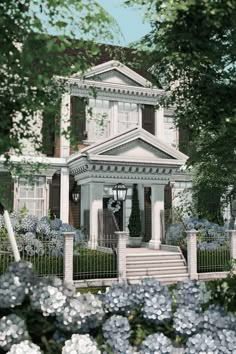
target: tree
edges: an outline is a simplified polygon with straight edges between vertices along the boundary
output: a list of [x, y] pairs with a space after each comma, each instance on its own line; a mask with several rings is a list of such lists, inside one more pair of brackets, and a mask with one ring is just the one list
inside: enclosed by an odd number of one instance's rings
[[188, 165], [195, 166], [197, 176], [195, 183], [200, 196], [202, 187], [210, 193], [217, 189], [220, 196], [219, 201], [229, 188], [235, 186], [236, 174], [236, 103], [235, 99], [236, 91], [236, 2], [232, 0], [178, 0], [174, 1], [166, 0], [151, 0], [147, 2], [140, 0], [128, 0], [127, 4], [139, 4], [147, 9], [146, 15], [152, 26], [151, 32], [145, 36], [138, 46], [148, 51], [147, 59], [156, 84], [163, 87], [166, 91], [166, 95], [160, 99], [159, 103], [165, 106], [175, 105], [175, 121], [178, 127], [189, 130], [191, 140]]
[[140, 237], [142, 229], [141, 224], [140, 211], [138, 195], [137, 184], [134, 184], [133, 186], [132, 203], [132, 207], [131, 214], [129, 220], [129, 224], [128, 226], [130, 234], [130, 237]]
[[[21, 143], [23, 139], [33, 138], [38, 150], [41, 146], [40, 139], [32, 128], [36, 122], [36, 111], [43, 111], [50, 103], [51, 107], [57, 102], [65, 87], [63, 80], [55, 80], [55, 75], [67, 76], [74, 72], [83, 72], [88, 68], [90, 59], [98, 54], [99, 50], [96, 40], [112, 39], [113, 35], [111, 31], [115, 29], [114, 22], [102, 8], [93, 0], [41, 0], [1, 0], [0, 5], [0, 30], [1, 34], [0, 41], [1, 50], [0, 65], [0, 109], [1, 113], [0, 124], [0, 155], [5, 154], [5, 158], [9, 158], [9, 152], [12, 147], [19, 154], [22, 149]], [[84, 55], [73, 57], [71, 51], [82, 47]], [[61, 35], [56, 37], [49, 34], [49, 30]]]

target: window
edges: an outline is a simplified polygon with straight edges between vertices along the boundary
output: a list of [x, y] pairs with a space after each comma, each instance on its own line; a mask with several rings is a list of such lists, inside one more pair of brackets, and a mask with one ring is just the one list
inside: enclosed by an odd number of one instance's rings
[[97, 141], [97, 140], [109, 137], [110, 133], [111, 110], [112, 104], [110, 101], [106, 100], [94, 99], [90, 99], [89, 102], [89, 107], [87, 111], [87, 118], [86, 129], [88, 137], [88, 141]]
[[25, 179], [20, 179], [19, 181], [18, 198], [18, 209], [25, 208], [27, 209], [29, 214], [35, 215], [39, 217], [40, 218], [45, 215], [44, 210], [45, 204], [45, 177], [37, 177], [32, 183]]
[[118, 133], [120, 133], [126, 130], [131, 129], [137, 126], [138, 126], [139, 122], [138, 107], [138, 105], [133, 103], [119, 102], [118, 103]]

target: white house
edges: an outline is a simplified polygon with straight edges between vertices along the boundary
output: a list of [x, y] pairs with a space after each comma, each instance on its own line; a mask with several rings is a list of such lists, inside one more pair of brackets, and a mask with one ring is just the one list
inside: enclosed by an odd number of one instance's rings
[[[173, 111], [155, 108], [159, 97], [165, 93], [161, 90], [153, 87], [151, 83], [134, 71], [120, 62], [112, 60], [98, 65], [93, 68], [82, 77], [78, 74], [68, 78], [68, 88], [61, 101], [61, 132], [70, 126], [78, 142], [79, 151], [73, 153], [73, 148], [69, 140], [62, 134], [55, 141], [54, 149], [49, 153], [36, 155], [27, 142], [25, 149], [25, 157], [17, 160], [24, 164], [24, 159], [28, 161], [47, 163], [47, 167], [36, 178], [32, 187], [26, 180], [15, 175], [11, 176], [1, 167], [0, 181], [5, 181], [7, 195], [0, 197], [2, 204], [6, 198], [13, 201], [13, 209], [17, 210], [25, 206], [31, 214], [42, 216], [47, 215], [49, 209], [64, 221], [72, 223], [77, 227], [84, 227], [91, 237], [96, 238], [103, 225], [100, 219], [101, 211], [107, 209], [112, 203], [112, 188], [116, 183], [121, 182], [128, 188], [127, 198], [114, 214], [120, 230], [127, 230], [131, 208], [131, 197], [133, 184], [137, 184], [138, 188], [143, 230], [146, 240], [150, 240], [150, 245], [155, 248], [159, 247], [163, 230], [163, 221], [162, 217], [165, 207], [165, 199], [170, 202], [172, 196], [189, 185], [190, 181], [183, 173], [179, 173], [179, 169], [186, 163], [187, 156], [179, 151], [179, 134], [173, 123]], [[80, 192], [79, 203], [74, 203], [71, 199], [71, 191], [77, 184]]]

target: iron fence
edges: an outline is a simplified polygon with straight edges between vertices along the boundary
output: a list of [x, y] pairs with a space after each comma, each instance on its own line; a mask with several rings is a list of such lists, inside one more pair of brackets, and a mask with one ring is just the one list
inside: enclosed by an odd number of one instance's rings
[[110, 278], [117, 278], [117, 238], [114, 234], [112, 235], [101, 235], [97, 238], [92, 236], [84, 236], [84, 240], [82, 244], [80, 243], [78, 244], [74, 243], [73, 268], [73, 274], [74, 280], [78, 280]]
[[[63, 247], [64, 243], [63, 239], [58, 239], [58, 238], [47, 240], [44, 236], [35, 238], [31, 235], [27, 234], [20, 237], [16, 237], [16, 241], [20, 254], [21, 260], [29, 261], [33, 264], [36, 274], [41, 277], [44, 276], [54, 276], [63, 277]], [[10, 263], [14, 262], [14, 259], [9, 240], [6, 238], [0, 238], [0, 274], [4, 273], [7, 269]]]
[[197, 269], [198, 273], [209, 272], [219, 272], [226, 271], [230, 270], [230, 239], [228, 234], [222, 234], [208, 235], [207, 234], [201, 235], [201, 234], [197, 236]]

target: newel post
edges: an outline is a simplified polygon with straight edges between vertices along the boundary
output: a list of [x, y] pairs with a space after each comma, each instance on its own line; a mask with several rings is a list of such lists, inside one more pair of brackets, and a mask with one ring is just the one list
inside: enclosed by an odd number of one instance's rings
[[74, 240], [75, 232], [64, 232], [64, 259], [63, 257], [64, 263], [64, 280], [71, 283], [73, 282], [73, 252]]
[[231, 259], [236, 259], [236, 230], [230, 230], [226, 231], [230, 234], [230, 253]]
[[191, 230], [186, 232], [187, 234], [187, 255], [188, 271], [190, 279], [198, 279], [197, 268], [197, 231], [194, 229]]
[[118, 276], [119, 282], [126, 280], [126, 245], [128, 236], [128, 232], [115, 232], [118, 242], [117, 247], [117, 260]]

